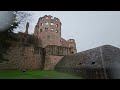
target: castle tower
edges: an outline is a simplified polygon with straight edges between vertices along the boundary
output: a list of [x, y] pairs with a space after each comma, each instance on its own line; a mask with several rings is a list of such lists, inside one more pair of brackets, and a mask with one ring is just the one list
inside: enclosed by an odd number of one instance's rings
[[45, 15], [45, 16], [39, 18], [39, 19], [36, 26], [35, 27], [34, 34], [33, 34], [35, 42], [36, 47], [38, 47], [43, 48], [42, 52], [44, 53], [40, 55], [44, 58], [42, 58], [42, 65], [44, 66], [42, 66], [44, 70], [49, 70], [54, 69], [55, 66], [64, 56], [65, 55], [73, 54], [77, 52], [76, 48], [76, 44], [74, 39], [70, 39], [67, 41], [61, 37], [61, 23], [59, 19], [55, 17], [53, 17], [49, 15]]
[[61, 23], [59, 19], [55, 17], [53, 17], [49, 15], [46, 15], [40, 18], [39, 19], [37, 25], [35, 26], [34, 35], [36, 38], [37, 36], [36, 40], [37, 38], [38, 46], [40, 46], [41, 48], [41, 45], [44, 49], [47, 45], [56, 45], [60, 46], [61, 44], [60, 40], [61, 38]]
[[26, 27], [26, 29], [25, 33], [28, 34], [29, 23], [27, 22]]
[[70, 50], [70, 54], [72, 54], [77, 53], [76, 44], [74, 39], [69, 39], [68, 41]]

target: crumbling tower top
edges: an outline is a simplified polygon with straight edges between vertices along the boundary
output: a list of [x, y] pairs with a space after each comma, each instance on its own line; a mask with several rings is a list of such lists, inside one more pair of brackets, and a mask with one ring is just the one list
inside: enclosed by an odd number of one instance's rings
[[61, 23], [59, 19], [50, 15], [46, 15], [44, 16], [39, 18], [37, 25], [38, 29], [39, 27], [40, 32], [43, 32], [49, 30], [53, 32], [54, 32], [60, 36], [61, 36]]

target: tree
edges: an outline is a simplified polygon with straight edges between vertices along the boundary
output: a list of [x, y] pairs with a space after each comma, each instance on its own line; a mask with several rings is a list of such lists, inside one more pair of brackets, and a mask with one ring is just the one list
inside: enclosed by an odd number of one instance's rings
[[25, 20], [29, 19], [27, 18], [31, 16], [28, 12], [22, 11], [10, 11], [12, 13], [12, 17], [11, 21], [12, 19], [11, 23], [6, 27], [8, 28], [6, 28], [0, 32], [0, 62], [4, 61], [6, 59], [3, 58], [3, 54], [6, 53], [7, 49], [10, 47], [10, 43], [6, 41], [13, 39], [11, 40], [15, 40], [15, 35], [17, 35], [13, 32], [14, 30], [15, 29], [21, 25], [19, 24], [23, 24], [21, 23], [25, 22]]
[[28, 17], [32, 16], [26, 11], [13, 11], [13, 19], [14, 17], [13, 21], [8, 29], [8, 32], [13, 32], [15, 28], [19, 27], [20, 24], [24, 22], [26, 22], [24, 21], [30, 18]]

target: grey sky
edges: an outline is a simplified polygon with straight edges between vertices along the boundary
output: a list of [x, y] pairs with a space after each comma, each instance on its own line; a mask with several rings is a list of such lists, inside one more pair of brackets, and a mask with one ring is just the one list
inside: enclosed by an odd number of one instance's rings
[[[115, 46], [120, 48], [120, 16], [120, 12], [118, 11], [29, 11], [32, 15], [32, 21], [30, 23], [29, 33], [33, 33], [34, 29], [35, 26], [39, 18], [45, 15], [51, 15], [59, 18], [62, 24], [62, 37], [67, 40], [71, 38], [75, 39], [76, 40], [76, 44], [78, 52], [86, 50], [92, 48], [107, 44]], [[25, 30], [20, 30], [23, 31]]]

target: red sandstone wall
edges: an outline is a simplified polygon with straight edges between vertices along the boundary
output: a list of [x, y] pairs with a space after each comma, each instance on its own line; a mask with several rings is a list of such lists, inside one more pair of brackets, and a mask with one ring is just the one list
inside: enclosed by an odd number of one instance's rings
[[[44, 48], [48, 45], [55, 45], [67, 47], [73, 47], [71, 48], [71, 52], [77, 53], [75, 52], [77, 52], [76, 48], [76, 44], [74, 39], [70, 39], [67, 41], [61, 37], [61, 23], [59, 19], [55, 17], [53, 17], [49, 15], [48, 16], [46, 15], [40, 18], [39, 19], [37, 25], [35, 27], [34, 35], [38, 40], [37, 39], [38, 43], [39, 48], [40, 47], [42, 46]], [[57, 33], [56, 31], [57, 29]]]
[[[38, 46], [42, 46], [44, 48], [46, 47], [47, 53], [51, 53], [50, 54], [52, 53], [61, 52], [65, 54], [66, 54], [70, 53], [69, 54], [72, 52], [76, 53], [77, 52], [76, 50], [76, 46], [75, 41], [76, 40], [72, 39], [73, 40], [71, 43], [71, 40], [66, 41], [66, 40], [61, 37], [61, 23], [59, 19], [55, 17], [53, 19], [53, 17], [49, 15], [50, 16], [45, 15], [44, 17], [39, 18], [38, 22], [35, 28], [34, 36], [38, 39]], [[45, 70], [52, 69], [54, 69], [54, 66], [60, 61], [63, 56], [55, 56], [46, 54], [45, 59]], [[69, 51], [69, 53], [68, 50], [62, 50], [56, 51], [56, 48], [52, 47], [54, 48], [48, 48], [45, 46], [49, 46], [47, 45], [53, 45], [65, 47], [70, 47], [68, 48], [72, 47]], [[55, 31], [58, 30], [58, 32]]]
[[71, 49], [71, 53], [74, 52], [72, 53], [77, 53], [76, 44], [74, 39], [70, 39], [68, 40], [69, 46]]
[[39, 29], [43, 29], [43, 31], [47, 29], [44, 28], [48, 28], [48, 30], [54, 29], [54, 31], [58, 30], [58, 35], [61, 36], [61, 23], [59, 19], [55, 17], [53, 17], [49, 15], [50, 16], [45, 15], [45, 16], [40, 18], [37, 24], [38, 24], [39, 28]]
[[40, 18], [35, 28], [34, 35], [34, 36], [38, 38], [38, 43], [39, 45], [37, 46], [41, 46], [41, 44], [44, 49], [47, 45], [56, 45], [60, 46], [61, 44], [60, 39], [61, 41], [61, 23], [59, 19], [54, 17], [53, 19], [53, 17], [49, 15], [50, 16], [45, 15], [45, 16]]
[[70, 53], [70, 48], [66, 47], [59, 46], [55, 45], [48, 45], [45, 49], [46, 55], [50, 55], [59, 56], [63, 56], [71, 54]]
[[52, 56], [46, 55], [45, 60], [46, 60], [45, 63], [44, 70], [52, 70], [56, 67], [54, 66], [65, 56], [54, 56], [50, 55]]
[[0, 69], [40, 69], [41, 67], [41, 61], [40, 57], [41, 59], [40, 55], [33, 54], [33, 47], [31, 47], [33, 46], [24, 48], [20, 47], [16, 46], [17, 47], [11, 47], [11, 51], [10, 49], [7, 53], [9, 55], [4, 55], [4, 58], [8, 59], [10, 61], [5, 61], [2, 63], [0, 63]]
[[62, 38], [61, 39], [60, 41], [62, 45], [61, 46], [65, 47], [69, 47], [69, 42]]
[[48, 45], [56, 45], [60, 46], [61, 45], [60, 40], [61, 39], [58, 35], [58, 34], [53, 32], [53, 31], [48, 30], [48, 31], [43, 32], [42, 34], [37, 37], [41, 40], [43, 48], [44, 48]]
[[[33, 34], [35, 38], [35, 43], [33, 43], [37, 46], [44, 48], [48, 45], [53, 45], [65, 47], [66, 48], [59, 49], [53, 48], [55, 47], [50, 48], [50, 54], [58, 52], [63, 54], [66, 55], [70, 54], [72, 52], [76, 53], [77, 52], [76, 48], [76, 44], [74, 39], [71, 39], [67, 41], [65, 39], [61, 38], [61, 23], [59, 19], [55, 17], [53, 19], [53, 17], [49, 15], [50, 16], [45, 15], [44, 17], [39, 18], [37, 25], [35, 27], [34, 34]], [[40, 55], [36, 54], [33, 53], [33, 46], [27, 47], [25, 48], [19, 47], [18, 48], [19, 44], [18, 45], [14, 44], [16, 45], [10, 48], [12, 49], [9, 51], [8, 50], [8, 55], [5, 55], [5, 58], [10, 60], [7, 62], [0, 63], [0, 69], [41, 69], [41, 62], [42, 60]], [[47, 70], [54, 69], [55, 65], [64, 57], [62, 56], [58, 56], [55, 54], [56, 56], [46, 54], [45, 59], [45, 65], [44, 69]], [[23, 38], [23, 33], [21, 33], [19, 38]], [[65, 49], [69, 47], [72, 47], [71, 50], [67, 49]], [[21, 36], [22, 34], [22, 37]]]

